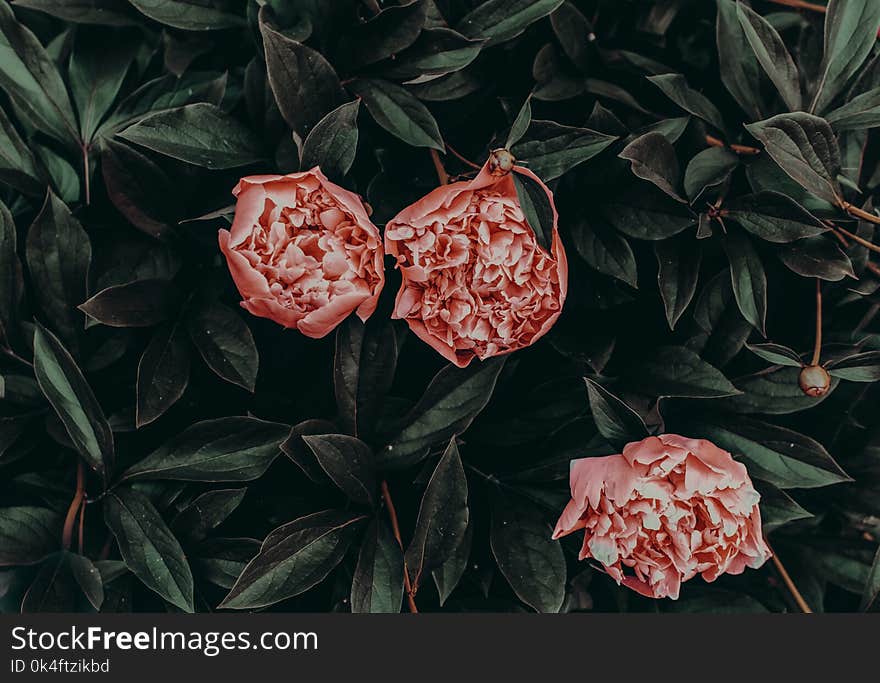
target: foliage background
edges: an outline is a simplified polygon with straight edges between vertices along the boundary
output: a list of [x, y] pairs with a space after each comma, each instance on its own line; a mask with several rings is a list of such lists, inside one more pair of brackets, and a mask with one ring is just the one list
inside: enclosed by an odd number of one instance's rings
[[[873, 262], [880, 119], [880, 11], [872, 0], [820, 4], [718, 0], [422, 0], [395, 2], [332, 0], [3, 0], [0, 10], [0, 524], [0, 605], [4, 611], [275, 609], [285, 611], [404, 610], [404, 556], [393, 535], [382, 482], [393, 498], [416, 602], [421, 611], [789, 611], [797, 608], [772, 565], [709, 585], [694, 578], [677, 602], [641, 599], [576, 558], [580, 539], [550, 540], [551, 526], [566, 500], [569, 459], [618, 452], [620, 442], [663, 430], [712, 439], [746, 463], [759, 488], [769, 540], [812, 610], [845, 611], [874, 608], [880, 584], [876, 549], [880, 530], [878, 268]], [[391, 269], [380, 307], [366, 328], [353, 319], [319, 342], [243, 313], [217, 248], [216, 231], [231, 218], [230, 190], [242, 174], [294, 171], [315, 164], [369, 201], [378, 226], [439, 182], [430, 149], [453, 178], [473, 171], [445, 146], [480, 165], [494, 148], [506, 145], [554, 188], [571, 269], [569, 301], [555, 330], [533, 347], [502, 360], [453, 369], [388, 316], [399, 279]], [[831, 390], [815, 399], [800, 392], [797, 374], [814, 350], [817, 278], [823, 295], [821, 361], [832, 369]]]

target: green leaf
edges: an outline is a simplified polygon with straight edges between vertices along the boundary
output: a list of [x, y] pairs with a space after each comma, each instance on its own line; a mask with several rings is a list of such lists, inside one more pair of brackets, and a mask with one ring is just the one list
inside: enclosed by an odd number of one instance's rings
[[471, 38], [482, 38], [487, 40], [487, 46], [505, 42], [519, 35], [532, 23], [555, 11], [565, 0], [487, 0], [462, 18], [456, 28], [462, 34]]
[[357, 124], [357, 118], [360, 102], [356, 100], [340, 106], [329, 113], [315, 125], [306, 138], [303, 146], [301, 168], [308, 169], [317, 166], [331, 179], [339, 179], [346, 175], [354, 162], [356, 155], [359, 134]]
[[464, 433], [473, 420], [489, 402], [505, 360], [501, 357], [471, 364], [462, 370], [450, 363], [436, 375], [416, 405], [405, 419], [397, 434], [383, 450], [376, 455], [379, 466], [397, 468], [412, 465], [424, 459], [432, 445], [446, 441], [453, 435]]
[[790, 348], [782, 345], [770, 343], [763, 344], [746, 344], [747, 348], [761, 358], [773, 364], [801, 368], [804, 364], [799, 353]]
[[729, 232], [724, 241], [724, 247], [730, 263], [730, 272], [734, 295], [743, 317], [751, 323], [762, 335], [766, 336], [765, 326], [767, 307], [767, 282], [764, 267], [760, 257], [748, 237], [744, 234], [736, 232]]
[[440, 605], [443, 606], [460, 582], [463, 575], [466, 571], [471, 552], [473, 536], [473, 526], [470, 519], [463, 538], [451, 555], [441, 566], [431, 572], [438, 592]]
[[351, 31], [347, 32], [341, 46], [342, 60], [355, 69], [370, 65], [396, 55], [413, 44], [419, 36], [425, 23], [428, 4], [427, 0], [411, 0], [405, 4], [393, 5], [383, 9], [363, 23], [357, 24]]
[[362, 542], [353, 578], [351, 592], [351, 608], [353, 613], [400, 613], [404, 587], [404, 563], [402, 550], [385, 522], [377, 518], [372, 521]]
[[17, 232], [13, 218], [7, 207], [0, 200], [0, 345], [12, 330], [12, 324], [18, 314], [18, 307], [23, 288], [22, 273], [21, 265], [17, 253]]
[[373, 507], [376, 502], [376, 484], [373, 455], [369, 446], [355, 437], [341, 434], [330, 434], [326, 435], [304, 435], [302, 439], [312, 452], [322, 468], [333, 481], [352, 501]]
[[837, 179], [841, 169], [841, 160], [837, 141], [830, 126], [824, 119], [806, 113], [798, 112], [790, 114], [781, 114], [761, 122], [745, 125], [749, 132], [764, 144], [768, 153], [785, 173], [814, 195], [833, 204], [838, 204], [842, 195]]
[[688, 342], [688, 346], [695, 350], [699, 350], [702, 356], [711, 363], [719, 367], [726, 365], [740, 350], [754, 328], [742, 317], [736, 304], [728, 272], [721, 272], [705, 284], [694, 307], [694, 320], [699, 330], [698, 334]]
[[622, 281], [633, 287], [637, 287], [637, 266], [632, 249], [626, 238], [607, 226], [602, 220], [589, 223], [582, 217], [569, 227], [570, 238], [580, 256], [592, 267], [598, 271]]
[[880, 381], [880, 351], [869, 351], [850, 356], [828, 363], [826, 367], [831, 375], [848, 381], [863, 382], [873, 382]]
[[775, 86], [790, 110], [797, 111], [801, 109], [801, 96], [799, 72], [780, 35], [772, 25], [760, 15], [741, 3], [737, 3], [737, 14], [740, 25], [759, 63]]
[[7, 116], [4, 110], [0, 108], [0, 181], [24, 193], [34, 196], [42, 196], [45, 190], [45, 182], [41, 180], [43, 173], [38, 168], [36, 159], [32, 151], [21, 138]]
[[186, 481], [218, 482], [225, 481], [250, 481], [260, 477], [280, 453], [280, 444], [289, 436], [290, 428], [286, 425], [264, 421], [251, 417], [228, 417], [197, 422], [124, 472], [120, 479], [126, 480], [143, 479], [168, 479]]
[[378, 324], [374, 321], [366, 325], [355, 316], [351, 316], [337, 328], [334, 361], [334, 387], [340, 423], [347, 433], [368, 440], [373, 435], [387, 394], [391, 387], [394, 378], [398, 354], [398, 341], [391, 323]]
[[190, 372], [190, 350], [181, 329], [177, 324], [160, 329], [156, 332], [142, 355], [138, 366], [137, 377], [136, 428], [140, 428], [155, 421], [180, 399], [188, 385]]
[[822, 62], [820, 79], [816, 91], [816, 95], [811, 107], [810, 112], [823, 113], [842, 91], [853, 75], [857, 74], [862, 64], [874, 48], [880, 24], [880, 6], [872, 0], [830, 0], [825, 18], [824, 39], [825, 48]]
[[444, 151], [444, 144], [436, 121], [428, 109], [403, 87], [384, 80], [376, 79], [357, 79], [347, 86], [356, 96], [362, 99], [369, 112], [378, 125], [407, 144], [417, 147], [426, 147]]
[[708, 189], [717, 187], [727, 182], [733, 172], [739, 165], [739, 157], [725, 148], [717, 147], [710, 147], [695, 155], [687, 165], [684, 180], [684, 186], [686, 194], [693, 203]]
[[286, 122], [302, 139], [329, 112], [344, 103], [346, 99], [337, 75], [333, 68], [320, 53], [274, 30], [263, 21], [261, 12], [260, 30], [262, 35], [269, 83], [280, 111]]
[[665, 136], [657, 132], [649, 132], [633, 140], [618, 154], [620, 158], [630, 161], [633, 174], [640, 178], [652, 183], [669, 196], [678, 201], [683, 202], [680, 189], [681, 179], [680, 168], [675, 149]]
[[468, 485], [454, 436], [453, 435], [444, 453], [433, 472], [422, 498], [412, 540], [405, 553], [405, 566], [413, 591], [418, 590], [424, 575], [441, 566], [449, 559], [460, 544], [468, 526], [469, 512], [467, 503]]
[[748, 40], [738, 19], [737, 3], [732, 0], [717, 0], [717, 15], [716, 38], [721, 79], [723, 84], [751, 120], [763, 119], [763, 104], [760, 94], [760, 87], [763, 79], [761, 68], [751, 49]]
[[804, 411], [822, 402], [830, 396], [840, 380], [833, 379], [829, 391], [821, 397], [811, 397], [804, 394], [797, 383], [800, 369], [791, 367], [782, 367], [763, 371], [736, 380], [736, 387], [741, 390], [742, 395], [729, 398], [719, 402], [723, 407], [742, 413], [788, 414]]
[[770, 484], [764, 482], [758, 488], [761, 496], [760, 508], [763, 532], [767, 534], [780, 527], [791, 522], [814, 517], [811, 513], [803, 508], [785, 492]]
[[69, 65], [69, 77], [71, 90], [78, 114], [80, 138], [85, 145], [90, 144], [101, 122], [110, 109], [118, 94], [135, 55], [136, 43], [129, 42], [97, 43], [90, 34], [82, 34], [75, 42]]
[[179, 543], [167, 526], [159, 513], [147, 497], [136, 491], [124, 487], [115, 489], [105, 498], [103, 506], [105, 522], [115, 536], [121, 555], [129, 569], [148, 587], [164, 599], [185, 612], [194, 613], [193, 594], [193, 579], [187, 559]]
[[18, 112], [36, 128], [71, 148], [78, 140], [76, 120], [67, 90], [55, 64], [32, 32], [17, 21], [9, 3], [0, 3], [0, 86], [7, 94]]
[[443, 27], [425, 28], [413, 45], [396, 56], [392, 64], [382, 69], [382, 75], [389, 78], [411, 79], [426, 76], [443, 75], [461, 70], [474, 61], [482, 49], [483, 41], [470, 39], [453, 30]]
[[802, 239], [787, 245], [780, 249], [777, 254], [781, 261], [792, 271], [804, 277], [812, 277], [834, 282], [842, 280], [847, 277], [856, 278], [849, 258], [836, 243], [825, 237], [815, 237]]
[[22, 599], [21, 608], [21, 613], [54, 612], [71, 612], [75, 610], [79, 596], [78, 591], [66, 561], [66, 553], [62, 551], [55, 554], [49, 558], [40, 567]]
[[104, 591], [100, 572], [91, 560], [84, 556], [70, 552], [64, 552], [64, 559], [72, 576], [93, 608], [99, 611], [104, 599]]
[[0, 567], [36, 564], [60, 547], [61, 519], [59, 514], [47, 508], [28, 506], [0, 508]]
[[256, 540], [247, 538], [212, 538], [200, 544], [193, 554], [197, 556], [191, 562], [199, 577], [227, 590], [231, 589], [249, 561], [259, 552], [260, 542]]
[[49, 190], [42, 208], [30, 227], [27, 238], [26, 257], [29, 271], [34, 284], [33, 293], [47, 317], [74, 354], [78, 349], [78, 337], [83, 325], [83, 316], [76, 308], [85, 298], [87, 276], [91, 260], [91, 248], [89, 237], [64, 203]]
[[730, 451], [745, 462], [751, 476], [768, 482], [780, 488], [815, 488], [851, 480], [828, 453], [822, 445], [809, 437], [779, 426], [747, 418], [726, 415], [715, 423], [700, 423], [692, 427], [692, 432], [709, 439], [722, 448]]
[[641, 416], [622, 400], [600, 385], [589, 378], [585, 378], [588, 391], [589, 404], [593, 419], [600, 434], [615, 448], [621, 449], [628, 443], [641, 440], [650, 434]]
[[113, 435], [106, 418], [95, 396], [72, 357], [57, 337], [37, 323], [34, 336], [34, 371], [41, 390], [62, 422], [73, 445], [91, 468], [104, 476], [112, 464], [114, 455]]
[[646, 355], [646, 359], [639, 363], [630, 372], [630, 378], [636, 383], [632, 385], [638, 392], [661, 397], [718, 398], [735, 395], [741, 392], [717, 369], [702, 359], [691, 350], [678, 346], [668, 346], [659, 348]]
[[670, 73], [657, 76], [650, 76], [646, 78], [659, 88], [667, 97], [684, 110], [708, 123], [722, 133], [725, 129], [723, 117], [715, 105], [705, 96], [690, 87], [683, 75]]
[[322, 581], [341, 561], [360, 528], [364, 516], [344, 511], [328, 510], [299, 518], [272, 531], [263, 542], [258, 555], [251, 560], [219, 607], [227, 609], [253, 609], [268, 606], [304, 592]]
[[218, 376], [251, 392], [254, 390], [259, 367], [259, 354], [249, 327], [235, 311], [215, 301], [203, 304], [190, 313], [188, 328], [190, 338], [206, 363]]
[[585, 73], [589, 73], [591, 52], [590, 44], [594, 38], [592, 25], [574, 3], [565, 0], [550, 16], [552, 28], [565, 54], [578, 69]]
[[85, 24], [94, 24], [110, 26], [124, 26], [137, 23], [137, 15], [125, 0], [13, 0], [12, 5], [37, 10], [66, 21]]
[[226, 169], [249, 165], [262, 159], [260, 141], [249, 129], [214, 105], [206, 103], [196, 103], [150, 115], [119, 133], [122, 138], [164, 155], [195, 165], [213, 169]]
[[655, 255], [658, 263], [658, 284], [670, 329], [675, 329], [676, 325], [695, 295], [702, 261], [702, 248], [698, 242], [687, 236], [654, 242]]
[[171, 527], [177, 536], [184, 539], [188, 542], [195, 542], [203, 540], [209, 532], [225, 521], [238, 507], [247, 493], [247, 487], [236, 489], [224, 489], [208, 491], [198, 496], [178, 513], [172, 521]]
[[880, 126], [880, 86], [857, 96], [825, 116], [825, 118], [836, 132], [857, 131]]
[[512, 497], [498, 490], [492, 490], [491, 506], [490, 546], [499, 568], [519, 599], [537, 611], [543, 613], [556, 613], [560, 611], [565, 596], [566, 574], [566, 564], [560, 543], [552, 538], [552, 530], [539, 509], [524, 499]]
[[90, 318], [104, 325], [123, 328], [138, 327], [150, 327], [164, 321], [171, 315], [179, 297], [178, 293], [168, 280], [151, 278], [108, 287], [99, 292], [77, 307]]
[[548, 254], [552, 249], [552, 240], [557, 221], [557, 215], [553, 203], [553, 197], [534, 177], [513, 171], [513, 179], [519, 204], [527, 223], [534, 233], [537, 242]]
[[722, 212], [722, 216], [731, 218], [748, 231], [758, 237], [767, 241], [777, 243], [789, 243], [800, 239], [819, 235], [828, 230], [827, 225], [786, 195], [772, 191], [766, 190], [753, 194], [740, 196], [725, 202]]
[[576, 166], [596, 156], [614, 142], [618, 138], [588, 129], [561, 125], [552, 121], [532, 120], [526, 133], [526, 137], [510, 150], [516, 158], [526, 162], [530, 170], [546, 182], [559, 178]]
[[128, 0], [132, 5], [147, 17], [165, 25], [180, 29], [194, 31], [204, 31], [222, 29], [241, 26], [245, 23], [242, 17], [223, 11], [202, 0]]
[[611, 225], [628, 236], [636, 239], [653, 241], [666, 239], [680, 233], [696, 223], [697, 217], [679, 202], [671, 200], [668, 196], [648, 186], [636, 188], [611, 200], [602, 208], [602, 213]]
[[874, 558], [863, 591], [859, 607], [860, 611], [874, 611], [880, 597], [880, 548], [879, 546]]
[[509, 150], [525, 135], [531, 124], [532, 118], [531, 95], [529, 95], [518, 112], [516, 117], [512, 125], [505, 144], [505, 148]]

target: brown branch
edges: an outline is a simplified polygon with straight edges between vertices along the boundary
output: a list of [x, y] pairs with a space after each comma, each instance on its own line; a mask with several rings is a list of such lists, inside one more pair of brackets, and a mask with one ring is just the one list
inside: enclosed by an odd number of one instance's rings
[[822, 301], [821, 280], [816, 277], [816, 305], [815, 328], [815, 342], [811, 365], [815, 366], [819, 364], [822, 346]]
[[869, 261], [866, 265], [867, 269], [873, 274], [878, 277], [880, 277], [880, 266], [878, 266], [872, 262]]
[[706, 135], [705, 140], [708, 145], [716, 147], [720, 147], [728, 149], [733, 152], [740, 155], [747, 155], [752, 156], [760, 154], [761, 150], [758, 148], [737, 144], [727, 144], [722, 140], [711, 135]]
[[77, 465], [76, 492], [67, 512], [62, 533], [62, 545], [65, 550], [69, 550], [71, 544], [76, 516], [82, 506], [85, 495], [84, 485], [85, 475], [84, 467], [82, 461], [78, 460]]
[[880, 253], [880, 246], [877, 245], [857, 235], [850, 232], [838, 226], [835, 229], [850, 239], [870, 250], [875, 252]]
[[880, 225], [880, 216], [866, 211], [850, 203], [840, 199], [840, 207], [851, 216], [871, 223], [876, 225]]
[[[382, 480], [381, 486], [382, 497], [385, 503], [392, 529], [393, 534], [398, 543], [402, 551], [405, 551], [400, 531], [398, 519], [395, 507], [386, 481]], [[415, 601], [415, 591], [412, 586], [409, 578], [408, 569], [404, 562], [404, 587], [407, 595], [409, 611], [412, 613], [419, 613]]]
[[449, 183], [449, 177], [438, 154], [437, 150], [433, 149], [430, 149], [430, 153], [440, 184], [445, 185]]
[[471, 161], [455, 150], [454, 148], [447, 144], [445, 144], [446, 149], [454, 156], [463, 163], [468, 166], [472, 168], [477, 170], [481, 170], [481, 167], [477, 164]]
[[826, 6], [804, 1], [805, 0], [767, 0], [768, 2], [789, 7], [796, 9], [801, 9], [825, 14], [827, 10]]
[[84, 498], [80, 506], [79, 516], [78, 537], [78, 552], [83, 555], [84, 539], [84, 528], [85, 520], [86, 502]]
[[797, 588], [778, 556], [768, 542], [768, 546], [772, 555], [772, 559], [775, 567], [787, 589], [800, 610], [806, 614], [814, 613]]

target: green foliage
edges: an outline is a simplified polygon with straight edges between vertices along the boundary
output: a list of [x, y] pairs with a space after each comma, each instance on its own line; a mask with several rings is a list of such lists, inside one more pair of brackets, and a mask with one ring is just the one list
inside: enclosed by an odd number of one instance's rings
[[[880, 414], [880, 244], [875, 244], [880, 183], [880, 4], [873, 0], [830, 0], [824, 14], [764, 1], [460, 0], [246, 0], [16, 0], [0, 3], [0, 578], [3, 610], [240, 610], [398, 612], [416, 602], [420, 611], [617, 611], [655, 608], [578, 558], [579, 543], [550, 537], [567, 497], [570, 460], [620, 452], [626, 443], [665, 431], [712, 440], [744, 464], [760, 493], [764, 529], [815, 611], [877, 610], [880, 603]], [[377, 310], [366, 324], [353, 315], [323, 340], [309, 339], [244, 312], [217, 246], [217, 232], [233, 220], [231, 191], [240, 177], [320, 168], [332, 181], [364, 197], [378, 226], [438, 185], [438, 174], [465, 180], [502, 146], [522, 167], [512, 176], [521, 207], [540, 244], [549, 249], [556, 229], [569, 261], [568, 295], [558, 324], [530, 348], [460, 368], [447, 363], [390, 315], [400, 278], [390, 262]], [[795, 608], [769, 566], [705, 586], [697, 577], [663, 611], [785, 611]], [[797, 379], [814, 354], [818, 281], [822, 313], [817, 361], [831, 376], [826, 394], [805, 396]]]

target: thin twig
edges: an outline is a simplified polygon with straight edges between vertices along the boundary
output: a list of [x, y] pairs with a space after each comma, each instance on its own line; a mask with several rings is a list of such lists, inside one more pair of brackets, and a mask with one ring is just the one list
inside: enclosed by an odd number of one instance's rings
[[0, 352], [12, 359], [25, 365], [32, 369], [34, 368], [33, 363], [24, 358], [20, 356], [14, 351], [10, 348], [6, 347], [0, 347]]
[[471, 161], [458, 152], [452, 147], [448, 144], [445, 144], [446, 149], [454, 156], [463, 163], [470, 167], [474, 169], [480, 170], [481, 168], [479, 165]]
[[825, 14], [827, 10], [826, 6], [804, 1], [805, 0], [767, 0], [768, 2], [789, 7], [796, 9], [801, 9]]
[[838, 226], [835, 229], [850, 239], [870, 250], [875, 252], [880, 253], [880, 246], [877, 245], [869, 241]]
[[84, 540], [84, 531], [85, 517], [86, 505], [84, 497], [80, 505], [78, 533], [78, 550], [79, 554], [83, 554]]
[[851, 216], [861, 219], [876, 225], [880, 225], [880, 216], [866, 211], [848, 202], [841, 200], [840, 203], [841, 208]]
[[748, 155], [752, 156], [760, 154], [761, 149], [749, 146], [737, 144], [727, 144], [722, 140], [711, 135], [706, 135], [705, 140], [708, 145], [716, 147], [721, 147], [726, 148], [735, 153], [741, 155]]
[[815, 366], [818, 365], [821, 357], [822, 339], [822, 301], [821, 280], [816, 277], [816, 290], [815, 341], [811, 365]]
[[806, 614], [814, 613], [797, 588], [778, 556], [768, 544], [774, 565], [781, 577], [787, 589], [800, 610]]
[[89, 152], [89, 147], [86, 145], [82, 145], [82, 156], [84, 172], [84, 183], [85, 205], [90, 206], [90, 175]]
[[430, 153], [440, 184], [445, 186], [449, 181], [449, 177], [445, 169], [436, 149], [430, 149]]
[[[403, 552], [404, 549], [398, 519], [395, 507], [386, 481], [381, 481], [381, 490], [383, 499], [388, 512], [393, 534]], [[415, 591], [412, 586], [409, 577], [408, 570], [404, 562], [404, 587], [407, 595], [409, 611], [412, 613], [419, 613], [415, 601]]]
[[867, 269], [873, 274], [878, 277], [880, 277], [880, 266], [874, 263], [869, 261], [866, 265]]
[[75, 494], [66, 515], [62, 533], [62, 545], [65, 550], [69, 550], [71, 544], [73, 533], [73, 529], [77, 514], [82, 506], [82, 502], [85, 496], [85, 473], [82, 460], [77, 460], [76, 490]]

